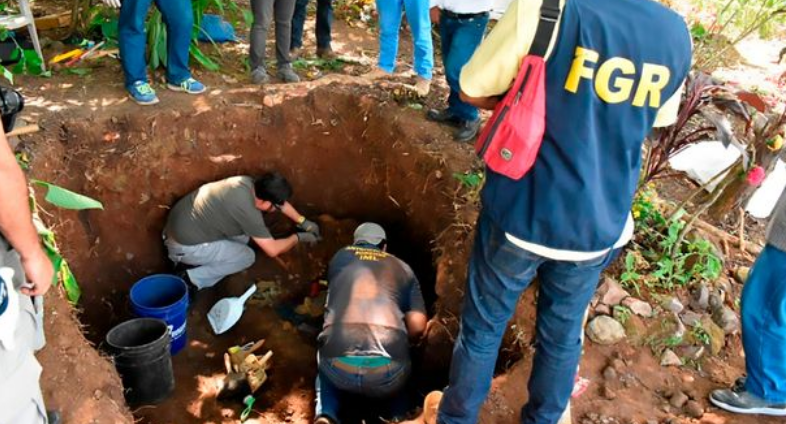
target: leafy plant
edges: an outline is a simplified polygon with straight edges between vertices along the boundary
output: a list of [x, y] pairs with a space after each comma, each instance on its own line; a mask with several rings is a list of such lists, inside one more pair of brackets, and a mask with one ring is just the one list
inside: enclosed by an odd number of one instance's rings
[[[22, 48], [10, 34], [7, 28], [0, 26], [0, 41], [11, 39], [14, 43], [16, 47], [11, 56], [11, 61], [17, 63], [10, 69], [0, 63], [0, 74], [13, 85], [14, 82], [14, 75], [26, 74], [38, 76], [51, 76], [50, 71], [45, 71], [42, 60], [35, 50]], [[1, 15], [3, 10], [0, 10]]]
[[622, 324], [625, 325], [632, 315], [632, 311], [628, 307], [621, 305], [615, 305], [613, 308], [613, 315], [616, 320]]
[[641, 296], [639, 281], [641, 279], [641, 275], [636, 270], [636, 255], [632, 252], [628, 252], [625, 259], [625, 270], [620, 277], [620, 283], [623, 287], [635, 290], [637, 296]]
[[477, 189], [481, 187], [483, 183], [485, 176], [482, 171], [468, 172], [463, 173], [454, 173], [453, 176], [456, 179], [465, 187], [471, 189]]
[[690, 334], [693, 339], [701, 344], [706, 346], [711, 344], [711, 338], [708, 332], [703, 327], [701, 323], [697, 322], [693, 327]]

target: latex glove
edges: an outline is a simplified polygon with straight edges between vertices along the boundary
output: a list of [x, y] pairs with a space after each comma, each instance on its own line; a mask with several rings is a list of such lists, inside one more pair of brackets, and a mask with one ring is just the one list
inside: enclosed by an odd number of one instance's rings
[[300, 232], [296, 233], [299, 243], [303, 243], [311, 246], [316, 244], [320, 239], [318, 235], [311, 232]]
[[318, 238], [320, 235], [320, 228], [316, 222], [306, 219], [296, 227], [303, 232], [309, 232], [315, 234]]
[[434, 24], [439, 24], [440, 20], [441, 10], [439, 7], [435, 6], [430, 8], [430, 19], [433, 25]]
[[121, 7], [121, 0], [102, 0], [103, 3], [107, 6], [118, 9]]

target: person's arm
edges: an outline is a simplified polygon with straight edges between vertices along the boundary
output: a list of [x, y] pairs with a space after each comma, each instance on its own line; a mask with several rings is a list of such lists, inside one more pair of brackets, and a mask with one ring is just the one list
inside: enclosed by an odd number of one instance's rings
[[407, 329], [408, 335], [410, 339], [415, 341], [419, 339], [423, 334], [426, 328], [427, 322], [427, 317], [425, 313], [418, 311], [412, 311], [405, 314], [405, 322]]
[[411, 269], [408, 265], [404, 267], [410, 276], [410, 281], [409, 292], [407, 295], [405, 313], [405, 323], [410, 341], [416, 341], [420, 339], [424, 333], [426, 329], [428, 318], [427, 319], [425, 304], [419, 282]]
[[287, 237], [279, 239], [269, 238], [263, 238], [253, 237], [254, 242], [259, 246], [261, 250], [265, 252], [269, 257], [274, 258], [283, 253], [285, 253], [292, 249], [298, 242], [298, 237], [295, 233]]
[[0, 128], [0, 199], [4, 199], [0, 207], [0, 232], [14, 249], [19, 253], [26, 277], [31, 286], [21, 288], [23, 294], [34, 296], [42, 295], [47, 292], [51, 285], [54, 277], [53, 265], [43, 250], [36, 230], [33, 224], [28, 195], [28, 186], [23, 173], [8, 143], [1, 125]]

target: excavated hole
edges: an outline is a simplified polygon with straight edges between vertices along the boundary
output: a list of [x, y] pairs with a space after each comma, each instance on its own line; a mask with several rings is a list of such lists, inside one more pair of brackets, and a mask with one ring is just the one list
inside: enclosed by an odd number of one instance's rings
[[[131, 317], [127, 294], [132, 284], [146, 275], [169, 271], [160, 235], [169, 205], [203, 183], [229, 176], [277, 170], [287, 176], [294, 188], [293, 204], [308, 216], [320, 218], [325, 242], [312, 249], [300, 247], [281, 257], [281, 264], [258, 252], [255, 266], [222, 282], [217, 287], [200, 292], [188, 316], [189, 347], [173, 358], [177, 386], [175, 396], [157, 407], [136, 409], [135, 416], [148, 423], [233, 422], [240, 412], [240, 403], [217, 403], [214, 389], [223, 372], [222, 354], [228, 347], [263, 338], [274, 354], [270, 379], [260, 391], [255, 408], [262, 423], [307, 422], [313, 419], [314, 337], [285, 323], [277, 308], [284, 304], [299, 304], [312, 282], [322, 277], [328, 262], [337, 249], [349, 242], [356, 223], [372, 219], [388, 229], [390, 251], [409, 263], [419, 278], [432, 315], [441, 307], [436, 292], [450, 293], [448, 309], [457, 309], [453, 299], [465, 267], [464, 242], [453, 239], [447, 247], [440, 237], [453, 222], [455, 184], [444, 164], [444, 157], [417, 121], [394, 107], [381, 107], [373, 96], [326, 88], [298, 98], [280, 99], [271, 108], [244, 107], [231, 101], [197, 106], [192, 112], [163, 111], [115, 117], [103, 120], [64, 123], [65, 140], [62, 146], [53, 146], [38, 171], [59, 184], [101, 200], [107, 210], [75, 213], [55, 211], [55, 228], [83, 290], [81, 318], [89, 338], [100, 347], [105, 333], [113, 326]], [[221, 297], [240, 294], [250, 283], [260, 280], [275, 281], [282, 291], [272, 307], [250, 304], [238, 326], [218, 338], [212, 334], [204, 314]], [[414, 372], [413, 399], [445, 382], [445, 362], [436, 366], [424, 366]], [[293, 229], [284, 218], [268, 216], [274, 234], [288, 235]], [[431, 345], [431, 357], [449, 357], [450, 344], [443, 342]]]

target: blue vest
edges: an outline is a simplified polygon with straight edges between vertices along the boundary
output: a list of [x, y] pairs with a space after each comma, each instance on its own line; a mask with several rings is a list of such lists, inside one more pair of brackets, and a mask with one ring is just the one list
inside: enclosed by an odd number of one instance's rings
[[504, 231], [522, 240], [556, 249], [590, 252], [611, 248], [620, 236], [630, 210], [640, 171], [643, 141], [652, 128], [659, 108], [676, 92], [689, 71], [691, 60], [691, 39], [683, 19], [671, 10], [651, 0], [567, 0], [562, 15], [558, 40], [547, 62], [546, 75], [546, 131], [538, 157], [529, 173], [517, 182], [487, 169], [487, 181], [482, 193], [483, 210]]

